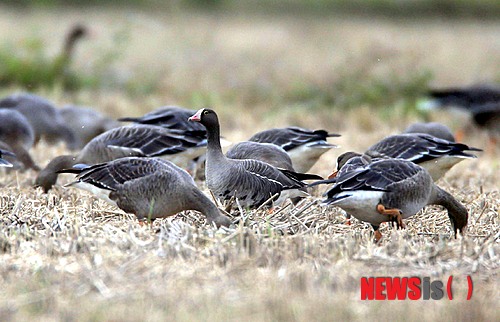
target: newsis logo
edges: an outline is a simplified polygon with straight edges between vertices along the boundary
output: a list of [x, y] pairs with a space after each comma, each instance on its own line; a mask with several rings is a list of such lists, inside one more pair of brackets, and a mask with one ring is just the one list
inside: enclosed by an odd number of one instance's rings
[[[453, 276], [449, 276], [445, 287], [444, 283], [440, 280], [432, 280], [428, 277], [362, 277], [360, 281], [361, 300], [423, 300], [440, 300], [447, 296], [449, 300], [453, 300], [452, 286]], [[473, 285], [471, 277], [467, 275], [468, 289], [467, 300], [471, 299], [473, 291]]]

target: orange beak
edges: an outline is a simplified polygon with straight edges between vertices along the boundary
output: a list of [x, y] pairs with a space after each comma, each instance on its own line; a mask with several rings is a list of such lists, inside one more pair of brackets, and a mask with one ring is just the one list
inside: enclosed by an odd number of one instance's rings
[[336, 170], [332, 172], [328, 177], [328, 179], [332, 179], [336, 177], [338, 173], [338, 171]]

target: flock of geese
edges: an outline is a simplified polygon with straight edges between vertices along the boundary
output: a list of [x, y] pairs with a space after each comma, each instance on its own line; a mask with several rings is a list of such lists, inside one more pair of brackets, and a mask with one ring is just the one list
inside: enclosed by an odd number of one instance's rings
[[[206, 185], [215, 198], [241, 209], [259, 209], [278, 206], [289, 198], [295, 203], [308, 196], [308, 188], [317, 185], [330, 185], [322, 203], [342, 208], [348, 215], [370, 224], [375, 231], [375, 240], [381, 239], [379, 228], [382, 222], [393, 222], [399, 227], [404, 227], [403, 220], [414, 215], [427, 205], [436, 204], [446, 208], [454, 232], [463, 232], [468, 220], [467, 209], [450, 194], [434, 183], [460, 160], [477, 157], [474, 153], [482, 150], [455, 142], [454, 136], [446, 126], [436, 123], [414, 123], [404, 133], [387, 137], [373, 145], [362, 153], [348, 152], [338, 157], [335, 171], [326, 179], [308, 172], [322, 154], [336, 146], [328, 142], [328, 138], [340, 136], [323, 130], [310, 130], [298, 127], [276, 128], [257, 133], [244, 142], [233, 145], [224, 155], [219, 118], [214, 110], [206, 108], [195, 111], [173, 106], [163, 107], [137, 118], [128, 117], [117, 120], [132, 124], [123, 125], [88, 108], [72, 106], [57, 108], [49, 101], [33, 94], [19, 93], [0, 100], [0, 166], [39, 171], [34, 184], [47, 192], [54, 186], [60, 173], [76, 173], [75, 181], [65, 185], [89, 191], [126, 212], [135, 214], [140, 221], [170, 216], [185, 210], [195, 210], [205, 215], [208, 223], [218, 226], [230, 226], [233, 222], [198, 187], [193, 177], [198, 169], [203, 168]], [[29, 150], [42, 138], [49, 142], [64, 141], [69, 149], [80, 152], [54, 157], [43, 170], [31, 158]]]

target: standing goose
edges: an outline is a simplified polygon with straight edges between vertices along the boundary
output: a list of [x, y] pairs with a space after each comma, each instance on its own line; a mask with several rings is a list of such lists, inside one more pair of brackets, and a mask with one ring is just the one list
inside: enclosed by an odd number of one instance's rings
[[277, 204], [288, 198], [306, 196], [307, 192], [301, 191], [306, 185], [299, 180], [317, 179], [318, 176], [297, 173], [278, 169], [264, 162], [251, 159], [240, 160], [227, 158], [223, 153], [220, 143], [220, 127], [217, 115], [212, 109], [201, 109], [188, 119], [192, 121], [199, 122], [206, 127], [208, 138], [206, 169], [206, 180], [208, 188], [219, 198], [226, 200], [236, 198], [243, 207], [255, 208], [260, 206], [277, 194]]
[[327, 143], [327, 137], [339, 137], [339, 134], [328, 133], [326, 130], [310, 130], [298, 127], [288, 127], [286, 128], [278, 128], [266, 130], [255, 134], [248, 140], [263, 143], [271, 143], [280, 146], [290, 155], [294, 169], [299, 172], [307, 172], [317, 162], [321, 155], [337, 146]]
[[438, 138], [452, 142], [456, 141], [454, 136], [450, 129], [445, 125], [435, 122], [417, 122], [409, 125], [402, 133], [422, 133], [431, 135]]
[[214, 223], [218, 226], [229, 226], [232, 222], [220, 213], [216, 206], [197, 188], [192, 178], [187, 172], [168, 161], [157, 158], [127, 157], [95, 165], [81, 169], [71, 169], [61, 170], [62, 173], [78, 173], [75, 181], [67, 185], [82, 189], [90, 192], [128, 213], [135, 214], [139, 220], [167, 217], [185, 210], [196, 210], [206, 215], [208, 224]]
[[25, 93], [19, 93], [11, 95], [0, 100], [0, 107], [14, 109], [23, 114], [29, 122], [34, 130], [35, 144], [37, 144], [41, 138], [45, 138], [50, 143], [54, 143], [63, 140], [70, 149], [74, 150], [78, 148], [79, 143], [71, 129], [66, 125], [65, 121], [53, 104], [44, 98], [33, 94]]
[[376, 240], [380, 239], [381, 235], [378, 231], [381, 222], [395, 221], [399, 227], [403, 227], [402, 220], [414, 215], [427, 205], [435, 204], [443, 206], [447, 209], [453, 230], [462, 232], [467, 223], [468, 217], [467, 209], [448, 193], [434, 184], [433, 180], [427, 170], [409, 161], [398, 159], [382, 159], [360, 166], [349, 171], [341, 172], [333, 179], [313, 183], [312, 185], [327, 183], [335, 183], [326, 194], [327, 198], [324, 203], [338, 206], [357, 219], [370, 223], [376, 232]]
[[30, 168], [37, 171], [40, 169], [35, 163], [28, 152], [34, 144], [34, 133], [30, 123], [21, 113], [15, 110], [0, 108], [0, 138], [1, 146], [15, 154], [18, 160], [22, 162], [25, 168]]
[[65, 123], [73, 132], [78, 143], [77, 149], [81, 149], [95, 137], [107, 131], [120, 126], [120, 124], [114, 120], [102, 114], [91, 108], [71, 105], [67, 105], [60, 109], [60, 113]]
[[76, 164], [87, 164], [89, 165], [106, 162], [120, 158], [133, 156], [148, 157], [161, 156], [179, 165], [184, 167], [194, 158], [204, 153], [206, 149], [206, 139], [195, 136], [187, 135], [181, 131], [175, 130], [170, 130], [155, 126], [143, 125], [136, 125], [124, 126], [110, 130], [92, 139], [76, 156], [70, 155], [59, 156], [53, 159], [39, 174], [35, 182], [35, 186], [41, 186], [46, 193], [57, 181], [58, 171], [62, 169], [69, 168]]
[[15, 158], [16, 156], [15, 154], [11, 152], [6, 150], [0, 149], [0, 167], [13, 167], [13, 164], [8, 161], [9, 160], [4, 159], [4, 156], [7, 156]]
[[276, 145], [268, 143], [264, 143], [245, 141], [236, 144], [227, 151], [226, 157], [232, 159], [253, 159], [265, 162], [275, 167], [291, 171], [295, 171], [292, 165], [292, 160], [286, 151], [282, 148]]

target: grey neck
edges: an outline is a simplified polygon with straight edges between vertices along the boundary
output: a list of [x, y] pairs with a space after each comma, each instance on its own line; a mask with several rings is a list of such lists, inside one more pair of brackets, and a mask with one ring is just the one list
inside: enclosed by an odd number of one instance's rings
[[468, 214], [467, 209], [450, 194], [444, 190], [434, 185], [431, 203], [440, 205], [446, 208], [455, 233], [458, 231], [462, 232], [468, 221]]

